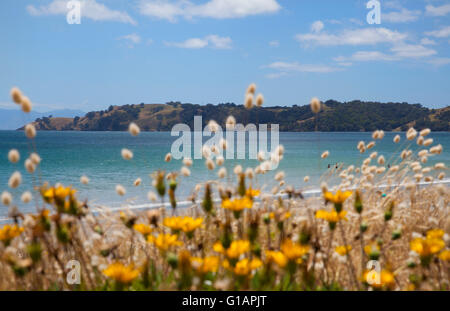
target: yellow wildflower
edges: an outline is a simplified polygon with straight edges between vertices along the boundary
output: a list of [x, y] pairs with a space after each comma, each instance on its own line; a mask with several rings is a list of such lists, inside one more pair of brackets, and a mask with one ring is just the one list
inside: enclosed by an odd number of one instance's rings
[[219, 241], [214, 244], [213, 247], [214, 251], [225, 254], [228, 258], [232, 259], [236, 259], [237, 258], [241, 255], [249, 251], [250, 249], [250, 242], [247, 240], [235, 240], [237, 241], [233, 241], [228, 249], [224, 249], [223, 245]]
[[450, 250], [446, 250], [442, 251], [439, 255], [439, 258], [443, 261], [450, 261]]
[[240, 198], [231, 200], [227, 199], [222, 202], [222, 208], [227, 209], [228, 209], [235, 212], [239, 212], [247, 208], [248, 209], [252, 208], [253, 203], [252, 200], [247, 197], [242, 197], [244, 198]]
[[195, 219], [191, 217], [187, 216], [183, 217], [169, 217], [164, 219], [163, 224], [171, 229], [176, 232], [181, 231], [185, 232], [186, 233], [192, 233], [193, 231], [201, 226], [203, 222], [203, 218], [197, 218]]
[[309, 246], [307, 245], [303, 245], [296, 243], [294, 243], [291, 239], [287, 239], [285, 240], [284, 240], [281, 246], [281, 250], [286, 257], [290, 260], [295, 260], [303, 256], [309, 252]]
[[139, 276], [139, 270], [135, 269], [134, 269], [132, 265], [128, 266], [124, 266], [122, 263], [116, 262], [117, 263], [110, 264], [103, 272], [104, 275], [122, 284], [128, 284], [130, 283]]
[[21, 234], [24, 230], [24, 228], [23, 227], [19, 227], [17, 224], [13, 225], [5, 224], [0, 230], [0, 241], [2, 241], [5, 245], [9, 245], [10, 241]]
[[281, 252], [279, 251], [266, 251], [265, 254], [266, 254], [266, 258], [268, 262], [272, 262], [276, 263], [279, 267], [284, 268], [286, 265], [288, 261], [287, 257]]
[[209, 256], [204, 258], [196, 257], [192, 257], [192, 260], [191, 258], [193, 268], [199, 273], [201, 274], [205, 274], [211, 272], [213, 273], [217, 272], [219, 265], [219, 258], [216, 256]]
[[147, 236], [152, 232], [152, 228], [150, 226], [146, 224], [141, 223], [139, 224], [134, 224], [133, 229], [145, 236]]
[[352, 192], [351, 191], [347, 191], [343, 192], [340, 190], [338, 190], [335, 195], [331, 192], [325, 192], [324, 195], [325, 200], [331, 202], [335, 204], [343, 204], [347, 198], [351, 196], [352, 194]]
[[343, 210], [338, 213], [334, 208], [331, 212], [324, 210], [318, 210], [315, 215], [316, 218], [326, 220], [329, 224], [330, 228], [334, 230], [336, 223], [343, 219], [346, 220], [348, 219], [344, 216], [346, 216], [347, 212]]
[[180, 246], [184, 243], [178, 240], [178, 235], [166, 234], [159, 234], [157, 237], [150, 235], [147, 237], [147, 241], [154, 244], [156, 247], [162, 251], [167, 251], [170, 247], [175, 246]]
[[262, 261], [256, 258], [251, 260], [247, 259], [249, 258], [244, 258], [236, 263], [235, 268], [234, 266], [233, 272], [237, 275], [241, 276], [245, 276], [252, 272], [252, 271], [257, 269], [261, 267], [262, 265]]
[[427, 231], [426, 237], [427, 239], [431, 239], [435, 238], [438, 239], [442, 239], [444, 235], [444, 231], [441, 229], [430, 229], [432, 230]]
[[335, 252], [339, 254], [341, 256], [347, 255], [351, 250], [352, 249], [351, 245], [341, 245], [343, 246], [338, 246], [335, 248]]
[[410, 246], [411, 250], [415, 252], [421, 256], [422, 257], [427, 257], [437, 253], [442, 250], [445, 246], [445, 242], [441, 239], [435, 238], [426, 239], [422, 238], [415, 238], [410, 242]]
[[250, 198], [251, 199], [260, 195], [261, 191], [257, 189], [252, 189], [254, 188], [250, 187], [246, 190], [246, 196]]
[[383, 269], [380, 273], [374, 270], [371, 271], [365, 270], [363, 277], [364, 282], [370, 285], [371, 287], [379, 289], [382, 288], [392, 288], [395, 284], [395, 278], [393, 273], [387, 270]]

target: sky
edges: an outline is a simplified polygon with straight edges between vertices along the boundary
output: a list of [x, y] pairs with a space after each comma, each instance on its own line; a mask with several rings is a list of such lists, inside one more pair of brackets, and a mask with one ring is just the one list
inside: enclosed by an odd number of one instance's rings
[[367, 16], [373, 10], [362, 0], [81, 0], [80, 24], [73, 23], [76, 11], [67, 7], [67, 0], [1, 0], [0, 7], [0, 108], [14, 108], [9, 95], [10, 88], [17, 85], [32, 101], [36, 110], [77, 109], [88, 111], [105, 109], [110, 105], [116, 105], [178, 101], [197, 104], [232, 102], [243, 104], [245, 90], [250, 83], [257, 83], [257, 93], [264, 94], [265, 106], [307, 105], [312, 97], [349, 101], [357, 99], [368, 101], [420, 103], [433, 109], [450, 105], [450, 1], [432, 0], [380, 0], [380, 24], [369, 24]]

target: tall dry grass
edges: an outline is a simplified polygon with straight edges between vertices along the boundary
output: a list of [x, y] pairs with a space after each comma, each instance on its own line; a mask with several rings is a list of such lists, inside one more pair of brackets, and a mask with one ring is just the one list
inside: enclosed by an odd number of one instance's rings
[[[123, 210], [118, 213], [107, 209], [93, 210], [88, 201], [83, 202], [78, 199], [75, 189], [60, 184], [51, 186], [42, 181], [40, 173], [40, 158], [34, 142], [36, 131], [31, 124], [24, 129], [33, 150], [25, 164], [35, 187], [34, 192], [21, 195], [24, 201], [36, 200], [37, 213], [24, 215], [12, 205], [12, 197], [6, 190], [2, 195], [2, 203], [10, 207], [11, 223], [0, 227], [0, 290], [304, 290], [449, 290], [449, 236], [450, 230], [449, 206], [450, 196], [448, 185], [436, 182], [444, 178], [445, 163], [427, 166], [428, 158], [439, 156], [443, 148], [426, 138], [430, 130], [417, 131], [411, 128], [405, 137], [395, 137], [392, 143], [401, 144], [399, 152], [388, 167], [383, 156], [376, 153], [376, 142], [384, 138], [384, 131], [375, 131], [371, 142], [360, 142], [355, 150], [363, 155], [362, 163], [341, 168], [323, 179], [321, 195], [304, 197], [301, 190], [285, 183], [285, 173], [279, 172], [274, 176], [278, 185], [268, 193], [261, 192], [258, 176], [266, 173], [273, 162], [282, 161], [284, 150], [280, 145], [271, 156], [259, 155], [260, 164], [253, 168], [234, 167], [233, 172], [227, 172], [217, 151], [226, 148], [225, 144], [203, 151], [206, 167], [217, 172], [219, 178], [196, 185], [188, 208], [179, 208], [176, 193], [180, 174], [189, 179], [192, 160], [185, 158], [179, 172], [156, 171], [152, 174], [154, 191], [149, 193], [149, 199], [168, 202], [171, 206], [144, 211]], [[32, 103], [16, 87], [11, 96], [27, 113]], [[19, 188], [23, 177], [13, 172], [9, 184], [11, 188]], [[10, 161], [17, 163], [21, 157], [14, 149], [9, 155]], [[326, 184], [335, 175], [339, 176], [339, 182], [331, 188]], [[320, 102], [314, 98], [312, 108], [315, 113], [320, 113]], [[123, 150], [124, 160], [132, 160], [132, 150]], [[132, 123], [130, 133], [135, 137], [141, 130]], [[251, 110], [253, 97], [246, 96], [246, 106]], [[120, 196], [127, 190], [119, 184], [115, 189]], [[411, 144], [420, 144], [418, 153], [409, 149]], [[235, 125], [235, 118], [227, 119], [227, 128]], [[83, 175], [80, 182], [87, 185], [90, 179]], [[262, 105], [263, 97], [258, 95], [258, 106]], [[326, 158], [332, 150], [323, 153], [321, 157]], [[233, 182], [223, 181], [227, 174]], [[169, 153], [164, 160], [172, 161]], [[135, 182], [138, 186], [142, 181], [138, 178]], [[253, 85], [249, 92], [254, 93]]]

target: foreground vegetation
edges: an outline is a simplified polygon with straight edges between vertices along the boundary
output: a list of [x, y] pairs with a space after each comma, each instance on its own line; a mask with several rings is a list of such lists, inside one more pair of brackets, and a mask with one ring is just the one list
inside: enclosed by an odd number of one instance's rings
[[[24, 163], [36, 187], [33, 193], [25, 192], [20, 199], [27, 202], [35, 198], [37, 213], [24, 215], [12, 203], [14, 199], [7, 190], [1, 194], [2, 203], [10, 207], [11, 224], [0, 226], [0, 290], [317, 290], [449, 290], [450, 230], [449, 208], [450, 196], [448, 185], [437, 182], [445, 178], [446, 164], [427, 165], [429, 158], [442, 154], [442, 146], [427, 137], [431, 131], [409, 129], [405, 137], [396, 136], [392, 144], [399, 144], [399, 154], [388, 161], [375, 151], [377, 142], [385, 137], [383, 131], [374, 131], [371, 142], [359, 142], [354, 151], [367, 156], [358, 164], [327, 172], [322, 179], [322, 195], [315, 197], [304, 197], [300, 189], [285, 183], [283, 171], [275, 175], [277, 186], [266, 194], [257, 178], [283, 159], [284, 149], [280, 145], [271, 155], [259, 154], [260, 165], [253, 168], [234, 167], [233, 172], [226, 172], [220, 152], [226, 145], [202, 148], [206, 165], [211, 170], [217, 170], [218, 179], [201, 182], [194, 187], [190, 207], [179, 209], [176, 192], [179, 182], [189, 182], [191, 159], [184, 159], [179, 172], [156, 171], [151, 175], [153, 188], [148, 195], [151, 201], [161, 201], [161, 208], [145, 211], [124, 210], [117, 213], [104, 208], [93, 211], [87, 201], [80, 201], [74, 188], [60, 184], [50, 186], [40, 180], [40, 159], [34, 146], [35, 128], [31, 123], [24, 128], [33, 151]], [[29, 104], [17, 89], [12, 90], [13, 99], [26, 113]], [[8, 185], [13, 189], [20, 187], [22, 176], [13, 172]], [[246, 94], [246, 108], [252, 111], [254, 89], [252, 85]], [[326, 181], [337, 174], [342, 182], [332, 187], [327, 185]], [[20, 155], [13, 149], [9, 154], [10, 162], [19, 163]], [[129, 127], [130, 135], [137, 136], [141, 130], [133, 122]], [[310, 107], [316, 115], [322, 108], [315, 98]], [[124, 149], [122, 153], [124, 160], [132, 161], [132, 151]], [[116, 192], [122, 196], [126, 190], [122, 185], [117, 185]], [[235, 125], [235, 118], [229, 117], [226, 122], [228, 127]], [[412, 152], [410, 144], [418, 144], [420, 151]], [[259, 95], [255, 102], [261, 107], [263, 98]], [[83, 175], [80, 182], [88, 184], [89, 178]], [[135, 186], [143, 186], [142, 180], [136, 179]], [[326, 150], [317, 161], [330, 155]], [[213, 121], [208, 124], [213, 128], [218, 124]], [[165, 161], [172, 161], [169, 153]]]

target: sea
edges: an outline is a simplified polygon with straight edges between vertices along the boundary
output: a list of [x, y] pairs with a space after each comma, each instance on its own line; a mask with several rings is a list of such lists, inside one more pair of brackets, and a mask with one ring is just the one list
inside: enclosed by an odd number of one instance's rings
[[[13, 204], [23, 213], [36, 211], [35, 200], [27, 204], [21, 203], [20, 196], [25, 191], [32, 191], [34, 185], [47, 182], [51, 185], [59, 183], [76, 187], [79, 200], [88, 200], [89, 206], [106, 206], [111, 208], [151, 206], [146, 194], [153, 189], [150, 175], [157, 170], [178, 171], [183, 166], [181, 160], [164, 161], [165, 155], [171, 151], [172, 145], [179, 137], [172, 136], [170, 132], [143, 132], [134, 138], [127, 132], [85, 132], [63, 131], [39, 131], [33, 143], [28, 140], [22, 131], [0, 131], [0, 192], [9, 191], [13, 196]], [[407, 141], [404, 133], [386, 132], [383, 140], [377, 140], [375, 147], [364, 154], [360, 154], [356, 147], [359, 141], [372, 142], [371, 133], [361, 132], [307, 132], [279, 132], [279, 141], [285, 151], [277, 170], [285, 172], [285, 182], [300, 190], [317, 189], [324, 179], [329, 183], [338, 182], [338, 169], [342, 165], [360, 165], [368, 154], [375, 151], [386, 158], [386, 166], [399, 163], [399, 154], [405, 147], [417, 151], [419, 147], [413, 142]], [[217, 168], [212, 171], [207, 169], [204, 160], [196, 159], [191, 168], [191, 176], [187, 177], [179, 176], [176, 193], [177, 199], [181, 202], [187, 199], [197, 184], [210, 180], [217, 179]], [[444, 150], [441, 155], [430, 158], [426, 165], [432, 165], [437, 162], [444, 162], [448, 168], [450, 164], [450, 132], [433, 132], [427, 137], [434, 140], [432, 145], [441, 144]], [[228, 171], [227, 183], [232, 184], [235, 178], [232, 173], [234, 167], [239, 164], [244, 168], [258, 166], [258, 161], [254, 159], [227, 159], [224, 164]], [[23, 162], [33, 150], [42, 157], [41, 165], [33, 176], [26, 172]], [[274, 179], [275, 171], [258, 177], [254, 186], [268, 191], [278, 184]], [[23, 182], [17, 189], [8, 189], [8, 179], [14, 171], [21, 171]], [[8, 151], [14, 148], [21, 153], [21, 160], [15, 164], [8, 162]], [[123, 148], [131, 149], [135, 156], [128, 162], [120, 156]], [[119, 184], [125, 187], [126, 195], [122, 197], [116, 194], [115, 187]], [[8, 216], [8, 207], [0, 206], [0, 219]], [[83, 174], [91, 180], [88, 185], [81, 184], [80, 178]], [[396, 144], [392, 141], [396, 134], [401, 135], [401, 142]], [[320, 156], [325, 151], [329, 151], [329, 156], [322, 160]], [[138, 186], [134, 186], [134, 182], [139, 177], [143, 182]], [[309, 176], [309, 182], [304, 181], [304, 176]], [[209, 137], [203, 137], [205, 142]]]

